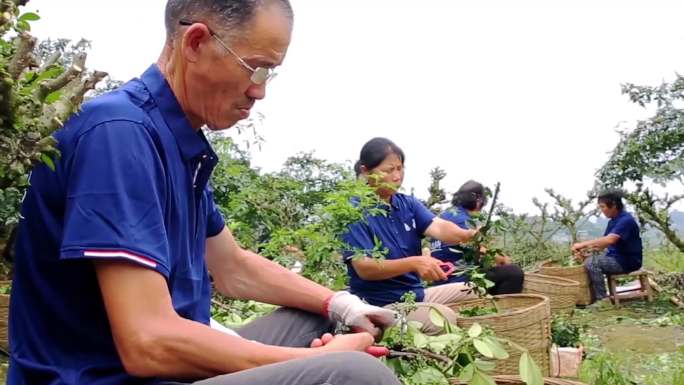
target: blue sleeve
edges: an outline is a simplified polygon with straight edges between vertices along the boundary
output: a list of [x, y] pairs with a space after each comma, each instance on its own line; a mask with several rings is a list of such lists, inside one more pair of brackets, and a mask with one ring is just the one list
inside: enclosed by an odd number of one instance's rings
[[211, 189], [208, 184], [205, 188], [205, 194], [207, 198], [208, 205], [207, 214], [207, 229], [206, 227], [207, 235], [206, 233], [207, 238], [212, 237], [218, 235], [222, 231], [225, 226], [225, 222], [223, 217], [217, 206], [214, 201], [212, 189]]
[[623, 240], [629, 239], [634, 236], [635, 231], [638, 232], [638, 226], [635, 221], [631, 216], [625, 216], [621, 218], [617, 222], [610, 232], [611, 234], [615, 234], [619, 236]]
[[63, 235], [60, 253], [60, 259], [116, 259], [127, 260], [158, 271], [168, 278], [169, 268], [169, 249], [163, 211], [166, 202], [165, 175], [161, 160], [149, 132], [142, 124], [126, 121], [110, 121], [92, 128], [80, 137], [70, 158], [65, 160], [64, 168], [68, 175]]
[[471, 227], [468, 223], [468, 217], [461, 212], [454, 212], [454, 209], [449, 209], [440, 214], [441, 218], [449, 221], [457, 225], [463, 229], [468, 229]]
[[436, 215], [426, 208], [419, 200], [412, 196], [411, 197], [413, 212], [413, 216], [415, 220], [416, 226], [416, 231], [420, 234], [424, 234], [427, 229], [433, 221]]
[[359, 250], [363, 250], [369, 256], [374, 248], [375, 244], [372, 233], [368, 225], [364, 222], [357, 222], [348, 227], [349, 230], [341, 236], [341, 240], [346, 243], [346, 247], [342, 252], [343, 261], [349, 261]]

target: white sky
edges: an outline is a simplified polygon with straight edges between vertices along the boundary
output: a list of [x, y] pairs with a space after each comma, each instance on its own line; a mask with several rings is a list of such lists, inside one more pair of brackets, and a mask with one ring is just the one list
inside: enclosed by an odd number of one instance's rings
[[[637, 118], [647, 116], [645, 111], [620, 94], [621, 82], [656, 85], [684, 70], [684, 1], [589, 1], [323, 0], [292, 0], [295, 13], [295, 28], [289, 54], [275, 81], [269, 85], [268, 97], [255, 108], [267, 117], [259, 133], [267, 139], [260, 153], [254, 154], [255, 164], [267, 170], [278, 170], [286, 157], [300, 151], [316, 150], [316, 156], [338, 162], [357, 159], [362, 144], [373, 136], [385, 136], [395, 141], [407, 154], [405, 188], [415, 187], [417, 196], [426, 197], [430, 168], [439, 165], [448, 172], [443, 186], [451, 193], [470, 177], [488, 184], [502, 181], [502, 202], [520, 211], [532, 210], [531, 197], [544, 195], [545, 186], [579, 200], [592, 185], [594, 171], [603, 164], [618, 138], [614, 127], [622, 122], [631, 125]], [[155, 60], [163, 45], [163, 0], [119, 0], [112, 2], [88, 0], [32, 0], [26, 8], [39, 11], [43, 19], [33, 25], [37, 37], [88, 38], [94, 43], [88, 61], [89, 68], [108, 71], [115, 79], [127, 80], [142, 73]]]

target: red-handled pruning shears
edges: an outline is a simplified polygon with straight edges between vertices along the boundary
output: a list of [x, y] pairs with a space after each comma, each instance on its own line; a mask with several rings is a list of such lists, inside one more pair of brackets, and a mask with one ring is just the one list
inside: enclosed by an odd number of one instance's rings
[[378, 358], [383, 357], [389, 358], [404, 357], [410, 356], [411, 357], [416, 356], [416, 353], [404, 352], [390, 349], [384, 346], [374, 345], [367, 348], [366, 352]]
[[443, 262], [439, 265], [446, 275], [448, 276], [452, 274], [456, 271], [456, 267], [453, 263], [449, 262]]

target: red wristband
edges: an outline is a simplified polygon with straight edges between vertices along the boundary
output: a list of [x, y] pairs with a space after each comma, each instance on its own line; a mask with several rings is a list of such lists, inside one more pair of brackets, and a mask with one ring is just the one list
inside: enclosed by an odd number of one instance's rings
[[332, 299], [335, 295], [335, 292], [328, 297], [326, 299], [323, 304], [323, 316], [327, 318], [329, 318], [329, 306]]

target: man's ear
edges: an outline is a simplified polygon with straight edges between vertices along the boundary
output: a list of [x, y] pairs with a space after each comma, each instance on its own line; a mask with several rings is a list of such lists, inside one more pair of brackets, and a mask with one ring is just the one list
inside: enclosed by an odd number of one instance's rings
[[183, 53], [183, 56], [186, 61], [193, 62], [198, 62], [204, 50], [211, 49], [209, 43], [211, 42], [212, 36], [207, 26], [201, 23], [195, 23], [190, 26], [187, 29], [184, 33], [181, 40], [181, 46], [180, 48]]

